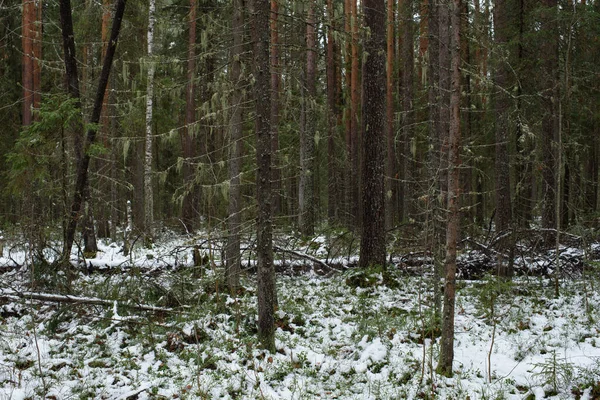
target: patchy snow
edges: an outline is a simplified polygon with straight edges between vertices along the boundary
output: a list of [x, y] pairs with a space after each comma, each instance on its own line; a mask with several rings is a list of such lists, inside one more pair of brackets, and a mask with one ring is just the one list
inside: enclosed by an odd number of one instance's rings
[[[502, 292], [493, 280], [459, 281], [456, 308], [454, 377], [446, 378], [435, 374], [440, 338], [431, 335], [433, 308], [430, 277], [397, 275], [398, 288], [384, 286], [382, 273], [375, 272], [376, 285], [359, 289], [346, 284], [346, 275], [337, 273], [327, 277], [306, 274], [277, 277], [279, 308], [276, 314], [276, 353], [270, 354], [258, 348], [255, 328], [257, 299], [253, 274], [245, 276], [242, 293], [237, 298], [225, 295], [215, 278], [223, 273], [219, 268], [207, 268], [199, 275], [191, 268], [170, 269], [166, 266], [192, 265], [187, 238], [149, 249], [137, 248], [126, 258], [115, 244], [102, 244], [102, 252], [91, 262], [100, 271], [80, 275], [73, 285], [78, 300], [107, 299], [107, 304], [40, 303], [29, 298], [9, 297], [0, 306], [0, 400], [45, 398], [142, 399], [449, 399], [529, 399], [598, 398], [600, 379], [600, 297], [596, 275], [584, 280], [561, 281], [561, 296], [555, 299], [553, 283], [545, 278], [515, 278], [514, 284]], [[28, 291], [26, 272], [14, 269], [3, 274], [2, 294]], [[326, 238], [317, 237], [303, 251], [313, 246], [313, 255], [328, 252]], [[127, 304], [147, 304], [159, 307], [150, 313], [127, 308]], [[564, 248], [561, 254], [580, 256], [577, 249]], [[129, 267], [144, 265], [144, 274]], [[120, 272], [105, 273], [101, 265]], [[12, 260], [19, 259], [18, 251], [11, 253]], [[178, 312], [164, 312], [165, 308], [175, 308]], [[341, 264], [349, 259], [338, 255]]]

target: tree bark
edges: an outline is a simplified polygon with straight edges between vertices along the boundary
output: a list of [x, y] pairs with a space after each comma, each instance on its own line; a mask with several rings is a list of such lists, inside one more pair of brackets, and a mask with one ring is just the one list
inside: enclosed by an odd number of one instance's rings
[[149, 63], [148, 67], [146, 100], [146, 135], [144, 159], [144, 225], [146, 242], [152, 241], [153, 236], [154, 214], [154, 194], [152, 182], [153, 142], [153, 132], [152, 128], [153, 120], [153, 106], [154, 84], [155, 67], [154, 52], [154, 34], [155, 14], [156, 0], [150, 0], [149, 5], [149, 9], [147, 35], [147, 54]]
[[190, 0], [189, 26], [188, 47], [185, 118], [185, 127], [182, 139], [182, 153], [184, 158], [183, 169], [183, 182], [185, 189], [182, 205], [182, 221], [186, 232], [190, 232], [195, 229], [197, 206], [196, 189], [193, 182], [194, 178], [194, 170], [192, 162], [196, 154], [194, 146], [196, 131], [195, 73], [196, 65], [195, 61], [197, 5], [197, 0]]
[[456, 266], [457, 244], [459, 235], [460, 219], [459, 207], [460, 191], [460, 78], [460, 13], [462, 9], [461, 0], [453, 0], [453, 5], [451, 13], [451, 37], [449, 41], [451, 48], [451, 84], [448, 169], [448, 215], [446, 235], [446, 244], [444, 302], [442, 321], [442, 335], [440, 345], [440, 356], [437, 368], [438, 373], [449, 377], [453, 374], [452, 369], [454, 354], [454, 315], [456, 288]]
[[[85, 189], [88, 179], [88, 170], [90, 159], [89, 149], [95, 141], [97, 130], [96, 126], [100, 119], [104, 95], [111, 69], [125, 7], [126, 0], [117, 0], [116, 9], [111, 30], [111, 36], [103, 63], [102, 69], [96, 93], [90, 122], [91, 126], [87, 131], [80, 162], [77, 166], [76, 179], [70, 217], [65, 234], [65, 240], [62, 257], [62, 263], [68, 263], [80, 214]], [[61, 0], [60, 4], [61, 24], [62, 29], [65, 55], [65, 65], [70, 86], [75, 81], [77, 94], [79, 94], [74, 45], [70, 0]], [[75, 73], [71, 77], [68, 72]]]
[[[495, 148], [495, 189], [496, 211], [495, 218], [497, 234], [501, 235], [511, 228], [512, 222], [512, 208], [509, 161], [509, 122], [510, 100], [508, 93], [513, 91], [509, 80], [510, 68], [508, 45], [510, 38], [509, 14], [511, 5], [508, 0], [497, 0], [494, 7], [494, 29], [497, 55], [494, 79], [495, 86], [494, 91], [496, 115], [495, 136], [496, 141]], [[511, 272], [507, 264], [508, 260], [504, 260], [500, 255], [498, 259], [498, 276], [509, 276]], [[510, 240], [501, 240], [499, 253], [506, 253], [507, 248], [510, 244]]]
[[29, 126], [33, 121], [33, 115], [32, 111], [34, 100], [34, 78], [33, 74], [34, 64], [34, 56], [33, 51], [34, 45], [35, 5], [34, 0], [23, 0], [22, 23], [22, 83], [23, 91], [22, 114], [22, 126]]
[[[542, 104], [544, 112], [542, 120], [542, 134], [540, 142], [542, 157], [542, 186], [543, 194], [542, 227], [546, 229], [557, 229], [556, 209], [557, 189], [558, 185], [557, 174], [559, 167], [557, 163], [557, 154], [558, 145], [557, 141], [558, 131], [557, 105], [558, 101], [558, 55], [558, 34], [556, 27], [557, 0], [543, 0], [541, 3], [543, 8], [542, 25], [541, 29], [544, 35], [541, 39], [540, 53], [543, 58], [542, 65]], [[554, 234], [549, 230], [545, 236], [545, 242], [549, 245], [554, 243]]]
[[405, 220], [409, 218], [414, 212], [414, 184], [416, 172], [415, 161], [416, 151], [413, 155], [412, 146], [414, 131], [413, 126], [415, 122], [413, 101], [414, 93], [414, 71], [413, 8], [413, 0], [404, 0], [403, 4], [405, 9], [401, 10], [403, 27], [402, 38], [402, 56], [403, 60], [402, 77], [402, 92], [403, 124], [402, 128], [403, 144], [404, 179], [403, 200], [404, 206], [402, 207], [404, 215], [400, 216]]
[[303, 235], [310, 236], [314, 234], [315, 216], [315, 210], [316, 206], [315, 201], [314, 187], [315, 177], [315, 144], [316, 122], [316, 57], [317, 51], [316, 47], [315, 12], [315, 0], [310, 0], [308, 7], [306, 25], [306, 70], [305, 81], [306, 93], [303, 110], [304, 114], [304, 129], [301, 130], [300, 147], [300, 158], [299, 197], [299, 225], [300, 231]]
[[350, 193], [350, 226], [356, 228], [360, 227], [359, 208], [359, 193], [360, 189], [359, 176], [359, 170], [360, 162], [358, 140], [359, 142], [360, 111], [359, 66], [360, 58], [358, 52], [358, 31], [359, 21], [357, 7], [357, 0], [349, 0], [351, 13], [350, 30], [351, 28], [351, 79], [350, 88], [351, 92], [350, 121], [350, 183], [349, 187]]
[[242, 105], [243, 91], [241, 79], [241, 70], [242, 66], [241, 59], [244, 49], [244, 35], [243, 0], [234, 0], [232, 23], [233, 39], [231, 73], [231, 81], [234, 86], [230, 100], [232, 113], [229, 122], [230, 144], [229, 169], [229, 176], [230, 182], [228, 211], [229, 211], [228, 227], [229, 231], [226, 250], [226, 274], [227, 284], [231, 294], [235, 294], [239, 288], [240, 282], [241, 261], [240, 244], [241, 204], [241, 178], [240, 180], [242, 149], [242, 130], [243, 126], [242, 115]]
[[394, 52], [394, 0], [387, 0], [387, 43], [386, 76], [386, 161], [385, 188], [385, 222], [386, 230], [391, 229], [395, 222], [395, 216], [397, 207], [396, 196], [396, 189], [395, 168], [396, 170], [394, 119]]
[[336, 139], [338, 128], [338, 116], [336, 70], [337, 66], [336, 63], [337, 43], [334, 38], [335, 27], [335, 14], [333, 0], [327, 0], [327, 36], [326, 59], [327, 89], [327, 110], [328, 132], [328, 194], [328, 220], [330, 224], [336, 222], [339, 217], [339, 192], [337, 162], [337, 152]]
[[273, 198], [274, 214], [278, 215], [282, 213], [282, 176], [278, 154], [279, 152], [279, 126], [281, 79], [280, 50], [279, 39], [279, 0], [271, 0], [271, 16], [270, 20], [271, 32], [271, 45], [270, 49], [271, 65], [271, 88], [272, 92], [271, 109], [272, 154], [273, 156], [273, 176], [272, 180], [273, 188]]
[[257, 229], [257, 258], [258, 270], [257, 274], [258, 288], [258, 336], [261, 347], [271, 352], [275, 352], [274, 332], [275, 334], [274, 318], [275, 298], [275, 273], [273, 261], [272, 234], [272, 194], [271, 189], [272, 167], [270, 104], [271, 100], [269, 58], [269, 19], [270, 5], [269, 0], [250, 0], [251, 24], [251, 39], [253, 43], [253, 61], [254, 89], [256, 116], [255, 126], [257, 143], [256, 147], [257, 165], [257, 187], [256, 192], [258, 208]]
[[365, 20], [366, 27], [371, 31], [365, 42], [366, 60], [364, 66], [364, 78], [365, 96], [364, 109], [365, 127], [362, 144], [363, 150], [362, 177], [362, 204], [361, 208], [362, 218], [361, 238], [359, 266], [363, 268], [372, 265], [384, 266], [386, 257], [385, 242], [384, 175], [385, 145], [385, 93], [386, 81], [385, 72], [386, 58], [385, 54], [386, 40], [386, 7], [385, 0], [366, 0], [364, 4]]

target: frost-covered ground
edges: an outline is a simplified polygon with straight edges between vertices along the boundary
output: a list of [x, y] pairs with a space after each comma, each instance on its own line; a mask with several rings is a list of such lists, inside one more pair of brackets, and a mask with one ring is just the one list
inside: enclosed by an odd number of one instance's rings
[[[126, 260], [115, 245], [106, 245], [92, 264], [112, 267], [112, 272], [100, 270], [80, 275], [73, 285], [78, 296], [123, 301], [111, 306], [45, 303], [29, 300], [4, 300], [0, 312], [0, 399], [177, 399], [485, 399], [600, 398], [600, 298], [595, 275], [583, 280], [561, 282], [561, 296], [555, 299], [553, 282], [543, 278], [519, 278], [511, 285], [493, 280], [460, 281], [457, 300], [454, 378], [444, 378], [433, 373], [439, 351], [433, 314], [430, 278], [394, 274], [384, 277], [377, 270], [357, 275], [354, 270], [321, 278], [311, 273], [278, 276], [277, 353], [269, 354], [258, 348], [255, 335], [256, 293], [252, 273], [244, 278], [244, 289], [236, 299], [223, 294], [220, 281], [221, 269], [164, 268], [190, 264], [189, 251], [173, 252], [183, 241], [150, 251], [139, 249]], [[20, 290], [28, 275], [18, 268], [1, 275], [3, 289]], [[141, 312], [126, 306], [125, 302], [151, 304], [178, 310], [171, 312]], [[132, 263], [146, 269], [125, 268]], [[361, 281], [368, 287], [354, 287]]]

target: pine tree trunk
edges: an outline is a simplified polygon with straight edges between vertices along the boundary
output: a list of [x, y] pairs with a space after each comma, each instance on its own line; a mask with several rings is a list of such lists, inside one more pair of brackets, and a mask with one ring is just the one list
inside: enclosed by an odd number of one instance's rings
[[336, 139], [338, 128], [338, 119], [336, 69], [336, 62], [337, 44], [334, 38], [335, 24], [335, 16], [333, 0], [327, 0], [327, 36], [326, 59], [327, 89], [327, 97], [328, 145], [328, 207], [328, 220], [330, 224], [336, 222], [339, 217], [339, 192], [337, 164]]
[[394, 0], [387, 0], [387, 48], [386, 71], [386, 163], [385, 186], [385, 223], [386, 231], [391, 229], [394, 225], [397, 206], [396, 197], [396, 184], [395, 173], [396, 165], [395, 148], [394, 144], [395, 140], [394, 123], [394, 45]]
[[304, 129], [301, 130], [300, 157], [299, 197], [299, 225], [300, 231], [303, 235], [310, 236], [314, 234], [315, 216], [315, 210], [316, 206], [315, 201], [314, 187], [315, 181], [315, 144], [316, 122], [316, 58], [317, 50], [316, 46], [315, 15], [315, 0], [310, 0], [308, 7], [306, 26], [306, 74], [305, 79], [306, 84], [305, 97], [303, 110], [304, 114]]
[[153, 120], [153, 102], [154, 86], [155, 64], [153, 57], [155, 12], [156, 0], [150, 0], [149, 9], [147, 35], [147, 54], [149, 62], [147, 80], [146, 103], [146, 135], [144, 161], [144, 225], [146, 242], [152, 241], [153, 236], [154, 214], [154, 195], [152, 183], [153, 141], [153, 132], [152, 128]]
[[241, 259], [240, 246], [241, 202], [241, 178], [240, 180], [242, 149], [243, 149], [242, 134], [243, 123], [242, 118], [242, 103], [243, 93], [241, 77], [241, 70], [242, 66], [241, 59], [244, 49], [244, 33], [243, 0], [234, 0], [232, 22], [233, 40], [231, 74], [231, 80], [234, 86], [230, 100], [231, 108], [231, 116], [229, 122], [230, 143], [229, 172], [230, 185], [229, 194], [229, 202], [228, 237], [226, 251], [226, 274], [227, 284], [231, 294], [235, 294], [240, 284]]
[[[556, 162], [558, 146], [557, 140], [558, 132], [557, 106], [558, 98], [558, 34], [556, 27], [557, 0], [544, 0], [540, 3], [544, 6], [541, 29], [544, 34], [541, 40], [540, 54], [543, 58], [542, 65], [542, 101], [543, 109], [541, 146], [542, 162], [542, 190], [543, 196], [542, 227], [548, 229], [556, 229], [557, 225], [556, 213], [557, 185], [558, 187], [557, 173], [559, 167]], [[550, 231], [545, 234], [545, 241], [548, 245], [553, 244], [555, 235]]]
[[451, 15], [451, 39], [449, 43], [451, 47], [451, 87], [448, 168], [448, 215], [446, 235], [446, 245], [444, 303], [442, 322], [442, 332], [439, 361], [437, 368], [437, 373], [450, 377], [453, 373], [452, 369], [454, 354], [454, 314], [456, 290], [456, 266], [457, 244], [459, 235], [460, 219], [459, 207], [460, 191], [460, 77], [460, 13], [462, 9], [461, 0], [454, 0]]
[[359, 142], [359, 134], [361, 102], [360, 97], [359, 63], [361, 60], [358, 51], [359, 32], [358, 34], [359, 19], [357, 8], [357, 0], [349, 0], [350, 4], [351, 14], [351, 84], [350, 88], [351, 92], [350, 123], [351, 121], [350, 138], [350, 186], [350, 198], [351, 204], [350, 208], [351, 226], [358, 229], [360, 225], [359, 206], [359, 196], [360, 188], [359, 173], [360, 161], [358, 140]]
[[281, 74], [280, 57], [279, 32], [279, 0], [271, 0], [271, 16], [270, 20], [271, 32], [271, 45], [270, 49], [271, 65], [271, 88], [272, 92], [271, 109], [272, 152], [273, 158], [273, 176], [272, 180], [273, 188], [273, 200], [274, 214], [279, 216], [282, 212], [282, 176], [279, 157], [278, 158], [279, 148], [279, 127]]
[[365, 127], [362, 144], [363, 150], [362, 179], [362, 204], [361, 208], [362, 218], [361, 238], [359, 266], [363, 268], [373, 265], [384, 266], [386, 258], [385, 245], [384, 168], [385, 144], [385, 95], [386, 79], [385, 72], [386, 58], [385, 54], [386, 42], [386, 7], [385, 0], [366, 0], [364, 4], [365, 20], [366, 27], [371, 31], [365, 42], [366, 60], [364, 66], [364, 109]]
[[[35, 0], [34, 7], [34, 19], [32, 29], [33, 29], [32, 36], [32, 67], [33, 99], [32, 106], [34, 110], [39, 109], [41, 104], [41, 71], [42, 49], [43, 16], [43, 4], [42, 0]], [[37, 120], [39, 115], [33, 114], [33, 120]]]
[[345, 152], [344, 175], [344, 195], [345, 217], [345, 222], [348, 228], [352, 229], [355, 222], [352, 203], [353, 199], [352, 195], [354, 186], [352, 171], [352, 119], [356, 117], [352, 113], [352, 103], [351, 99], [352, 91], [352, 39], [352, 8], [351, 4], [353, 0], [344, 0], [344, 31], [347, 38], [346, 43], [345, 56], [344, 60], [346, 72], [345, 77], [345, 93], [344, 126]]
[[190, 232], [195, 229], [197, 206], [196, 189], [193, 183], [194, 176], [194, 170], [192, 161], [196, 153], [194, 146], [194, 136], [196, 136], [196, 130], [195, 73], [196, 65], [195, 61], [197, 5], [197, 0], [190, 0], [189, 26], [188, 49], [185, 118], [185, 127], [182, 139], [182, 152], [184, 160], [183, 167], [183, 182], [185, 189], [182, 205], [182, 221], [186, 232]]
[[438, 202], [439, 191], [438, 176], [441, 161], [439, 135], [440, 130], [439, 79], [440, 73], [439, 54], [440, 50], [438, 8], [438, 0], [429, 0], [429, 12], [428, 27], [429, 47], [428, 99], [429, 119], [428, 133], [430, 146], [428, 173], [429, 179], [433, 182], [429, 186], [428, 194], [427, 213], [430, 220], [427, 244], [428, 248], [434, 255], [434, 276], [433, 280], [434, 308], [435, 318], [439, 317], [441, 310], [441, 297], [439, 285], [442, 275], [441, 261], [439, 261], [439, 249], [441, 245], [441, 233], [445, 229], [438, 220], [440, 213]]
[[33, 38], [35, 19], [35, 5], [34, 0], [23, 0], [22, 23], [22, 83], [23, 91], [22, 114], [22, 126], [27, 126], [31, 124], [33, 120], [33, 116], [32, 111], [34, 99], [34, 85], [33, 68], [34, 70]]
[[[511, 228], [512, 222], [512, 208], [509, 161], [509, 117], [510, 101], [508, 94], [512, 89], [509, 82], [510, 64], [508, 57], [508, 44], [510, 39], [509, 30], [509, 20], [510, 4], [508, 0], [497, 0], [494, 9], [494, 19], [495, 37], [498, 53], [494, 78], [495, 87], [494, 91], [496, 120], [495, 133], [496, 145], [495, 150], [495, 189], [496, 211], [495, 218], [497, 234], [501, 235]], [[502, 256], [498, 256], [498, 276], [507, 276], [511, 274], [507, 264], [508, 260], [504, 260]], [[507, 239], [500, 242], [501, 253], [506, 253], [511, 241]]]
[[273, 261], [272, 234], [272, 196], [271, 189], [272, 163], [271, 140], [270, 136], [271, 128], [270, 112], [271, 96], [269, 60], [269, 21], [270, 5], [269, 0], [250, 0], [251, 28], [251, 37], [253, 44], [253, 73], [255, 81], [254, 88], [256, 115], [255, 127], [257, 142], [256, 148], [257, 162], [257, 187], [256, 191], [258, 208], [257, 229], [257, 258], [258, 270], [257, 274], [258, 288], [258, 336], [261, 347], [271, 352], [275, 351], [274, 332], [275, 334], [274, 315], [276, 301], [275, 284], [275, 271]]
[[419, 13], [420, 17], [420, 26], [419, 49], [419, 61], [421, 66], [418, 70], [418, 81], [421, 82], [421, 85], [425, 85], [427, 66], [426, 54], [427, 54], [429, 43], [429, 0], [421, 0], [420, 3]]
[[406, 220], [414, 213], [414, 182], [416, 178], [415, 154], [412, 151], [412, 142], [414, 138], [414, 108], [413, 104], [414, 88], [413, 78], [414, 74], [413, 13], [413, 0], [404, 0], [404, 9], [400, 11], [402, 16], [403, 25], [402, 56], [403, 60], [402, 77], [403, 98], [402, 103], [404, 117], [402, 130], [403, 142], [404, 168], [403, 213], [404, 211], [403, 219]]
[[22, 78], [23, 94], [22, 117], [22, 125], [26, 126], [31, 124], [33, 120], [32, 114], [33, 102], [33, 65], [34, 61], [33, 50], [33, 34], [35, 19], [35, 4], [33, 0], [23, 0], [22, 23]]

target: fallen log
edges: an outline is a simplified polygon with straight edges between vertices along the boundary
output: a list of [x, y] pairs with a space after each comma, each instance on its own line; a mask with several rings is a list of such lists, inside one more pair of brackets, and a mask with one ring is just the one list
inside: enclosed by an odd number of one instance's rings
[[119, 306], [131, 308], [142, 311], [159, 312], [172, 313], [177, 311], [173, 309], [141, 304], [134, 304], [126, 302], [89, 297], [85, 297], [47, 293], [41, 293], [25, 291], [21, 292], [12, 290], [2, 289], [0, 292], [0, 299], [14, 300], [17, 299], [27, 299], [45, 302], [52, 302], [65, 303], [80, 304], [99, 305], [113, 307], [115, 303]]
[[294, 250], [287, 249], [274, 245], [273, 248], [275, 252], [281, 252], [293, 255], [297, 257], [305, 259], [310, 261], [321, 266], [330, 271], [343, 271], [346, 269], [334, 267], [326, 263], [322, 260], [308, 254], [299, 252]]

